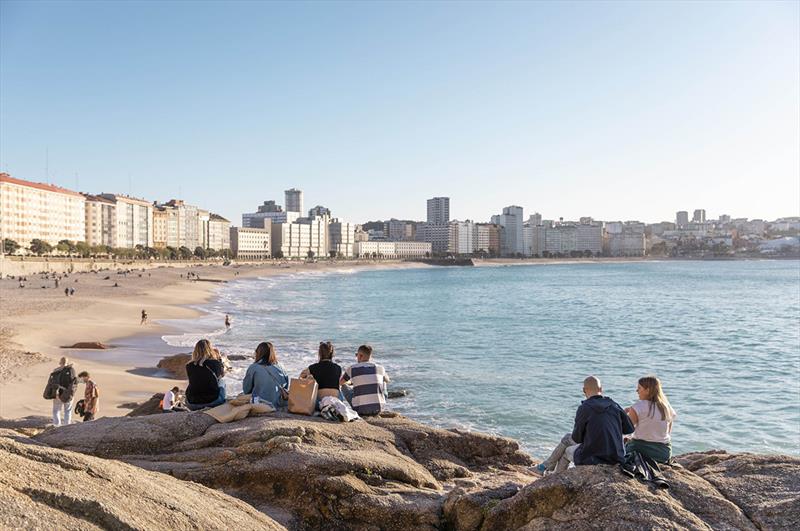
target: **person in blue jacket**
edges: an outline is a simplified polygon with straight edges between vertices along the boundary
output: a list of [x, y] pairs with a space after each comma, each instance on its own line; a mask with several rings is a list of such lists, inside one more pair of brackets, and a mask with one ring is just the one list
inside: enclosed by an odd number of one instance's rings
[[255, 350], [255, 361], [247, 369], [243, 382], [243, 391], [246, 395], [252, 393], [261, 403], [269, 403], [276, 408], [286, 405], [286, 394], [289, 382], [287, 374], [279, 364], [275, 348], [271, 342], [261, 342]]
[[634, 432], [634, 426], [624, 409], [612, 399], [603, 395], [600, 380], [594, 376], [589, 376], [584, 380], [583, 391], [586, 398], [577, 409], [573, 431], [565, 435], [551, 455], [536, 468], [541, 472], [560, 471], [567, 469], [571, 461], [576, 465], [615, 464], [625, 462], [625, 451], [623, 436]]

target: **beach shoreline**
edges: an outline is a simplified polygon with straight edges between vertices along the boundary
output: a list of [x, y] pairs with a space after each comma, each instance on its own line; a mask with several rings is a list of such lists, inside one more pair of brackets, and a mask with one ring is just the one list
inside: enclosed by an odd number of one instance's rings
[[[206, 313], [196, 307], [211, 302], [222, 283], [187, 279], [187, 273], [191, 272], [203, 279], [224, 281], [305, 273], [319, 273], [358, 269], [368, 270], [428, 267], [423, 264], [397, 261], [367, 262], [341, 262], [237, 264], [231, 266], [186, 264], [183, 268], [174, 266], [142, 270], [136, 269], [126, 275], [113, 270], [74, 273], [61, 279], [57, 289], [54, 280], [30, 274], [24, 290], [19, 288], [17, 279], [0, 279], [0, 340], [0, 418], [18, 418], [28, 416], [51, 416], [52, 401], [41, 398], [48, 376], [63, 355], [71, 360], [77, 372], [87, 370], [99, 387], [101, 395], [99, 417], [124, 415], [130, 410], [118, 407], [123, 404], [142, 401], [175, 385], [185, 388], [185, 381], [157, 375], [152, 355], [142, 365], [132, 360], [143, 344], [154, 345], [167, 357], [177, 350], [160, 340], [164, 334], [180, 332], [163, 321], [200, 318]], [[106, 350], [85, 350], [60, 348], [78, 342], [98, 342], [112, 346]], [[148, 324], [140, 325], [140, 313], [143, 308], [148, 311]], [[76, 289], [75, 296], [65, 296], [64, 288]], [[77, 390], [77, 399], [82, 397], [83, 385]]]

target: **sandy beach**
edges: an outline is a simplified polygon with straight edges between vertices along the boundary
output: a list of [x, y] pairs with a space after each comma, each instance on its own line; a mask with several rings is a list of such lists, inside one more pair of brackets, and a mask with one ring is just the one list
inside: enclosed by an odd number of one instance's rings
[[[101, 389], [100, 416], [120, 416], [130, 411], [119, 406], [126, 403], [142, 401], [175, 385], [185, 387], [185, 382], [150, 375], [154, 366], [137, 364], [127, 346], [112, 347], [122, 339], [140, 336], [159, 338], [170, 329], [157, 321], [173, 319], [189, 319], [202, 314], [190, 306], [200, 305], [212, 298], [221, 283], [189, 280], [186, 273], [193, 272], [202, 279], [227, 280], [289, 274], [304, 271], [331, 271], [339, 269], [425, 267], [420, 264], [397, 262], [320, 262], [305, 263], [242, 265], [206, 265], [135, 270], [123, 275], [116, 270], [72, 274], [60, 280], [57, 289], [54, 280], [28, 274], [25, 288], [20, 288], [18, 279], [4, 278], [0, 282], [0, 417], [9, 418], [51, 414], [51, 401], [43, 399], [42, 394], [48, 375], [56, 366], [61, 356], [69, 357], [77, 371], [87, 370]], [[95, 341], [111, 345], [111, 349], [90, 351], [60, 348], [79, 342]], [[140, 325], [141, 309], [148, 310], [149, 324]], [[75, 288], [74, 296], [65, 297], [64, 288]], [[164, 344], [164, 356], [171, 354], [168, 346]], [[77, 396], [82, 397], [83, 388], [80, 384]]]

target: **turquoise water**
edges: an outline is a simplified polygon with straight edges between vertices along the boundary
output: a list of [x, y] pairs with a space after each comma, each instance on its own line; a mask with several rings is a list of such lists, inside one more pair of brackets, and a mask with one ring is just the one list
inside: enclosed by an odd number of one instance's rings
[[[544, 456], [570, 427], [581, 398], [582, 379], [591, 373], [600, 376], [606, 393], [624, 406], [634, 403], [637, 377], [652, 373], [659, 376], [678, 416], [673, 432], [673, 447], [677, 453], [715, 448], [732, 450], [800, 454], [800, 261], [756, 261], [752, 262], [653, 262], [544, 265], [525, 267], [439, 268], [295, 275], [233, 282], [222, 289], [209, 317], [218, 329], [220, 313], [231, 313], [235, 326], [229, 331], [205, 329], [166, 338], [172, 344], [190, 344], [202, 334], [230, 354], [250, 354], [258, 341], [271, 340], [277, 347], [282, 364], [294, 374], [314, 360], [319, 340], [333, 340], [341, 364], [353, 363], [355, 348], [365, 342], [374, 346], [376, 359], [394, 379], [394, 388], [410, 389], [410, 397], [390, 402], [392, 407], [414, 418], [440, 426], [469, 428], [513, 437], [535, 456]], [[240, 362], [228, 385], [235, 390], [247, 363]]]

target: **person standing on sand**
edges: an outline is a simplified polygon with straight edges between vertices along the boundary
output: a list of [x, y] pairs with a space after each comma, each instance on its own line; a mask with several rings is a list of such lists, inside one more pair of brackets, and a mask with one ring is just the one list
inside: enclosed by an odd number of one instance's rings
[[50, 386], [52, 382], [56, 388], [53, 397], [52, 419], [54, 427], [71, 424], [72, 416], [73, 399], [77, 386], [77, 379], [74, 368], [66, 357], [62, 357], [59, 363], [59, 367], [52, 371], [47, 385]]
[[601, 383], [597, 377], [589, 376], [583, 382], [583, 392], [586, 398], [577, 410], [572, 433], [566, 434], [548, 459], [536, 466], [539, 472], [558, 471], [566, 470], [572, 461], [575, 465], [616, 464], [625, 462], [625, 452], [623, 436], [634, 432], [634, 427], [626, 412], [612, 399], [603, 395]]
[[65, 291], [65, 296], [69, 297], [69, 288], [65, 288], [64, 293]]
[[146, 324], [148, 319], [148, 315], [145, 309], [142, 309], [141, 314], [141, 320], [140, 325], [142, 325]]
[[75, 290], [74, 288], [70, 288], [69, 293], [70, 296], [74, 296]]
[[85, 384], [84, 407], [83, 421], [85, 422], [94, 420], [99, 410], [99, 393], [98, 388], [92, 380], [88, 372], [83, 370], [78, 376], [81, 381]]
[[226, 329], [230, 329], [231, 325], [230, 316], [226, 314], [225, 319], [225, 325]]

